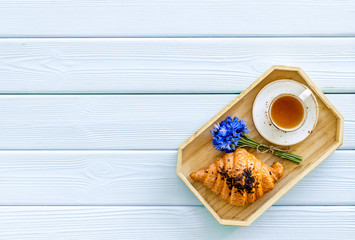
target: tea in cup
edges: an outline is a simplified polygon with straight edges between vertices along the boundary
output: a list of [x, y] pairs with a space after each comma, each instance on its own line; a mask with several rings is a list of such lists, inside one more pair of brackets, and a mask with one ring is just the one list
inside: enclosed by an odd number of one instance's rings
[[271, 103], [269, 107], [268, 114], [270, 120], [275, 127], [284, 131], [289, 132], [294, 131], [300, 128], [304, 123], [307, 117], [307, 112], [306, 105], [304, 102], [307, 97], [312, 97], [312, 92], [308, 89], [307, 89], [297, 96], [293, 94], [287, 93], [281, 94], [274, 98]]

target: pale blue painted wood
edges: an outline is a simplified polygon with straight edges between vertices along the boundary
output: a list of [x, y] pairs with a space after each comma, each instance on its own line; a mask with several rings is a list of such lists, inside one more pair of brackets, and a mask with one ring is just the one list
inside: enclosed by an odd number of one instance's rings
[[[202, 205], [176, 174], [176, 151], [45, 151], [0, 151], [0, 190], [1, 194], [0, 205], [150, 205]], [[277, 202], [276, 205], [355, 205], [355, 168], [354, 159], [355, 151], [336, 151]]]
[[[225, 94], [181, 95], [0, 95], [0, 149], [132, 149], [176, 149], [185, 140], [196, 131], [227, 104], [238, 95]], [[355, 99], [355, 94], [326, 94], [345, 117], [345, 128], [343, 149], [355, 149], [355, 115], [353, 103]]]
[[280, 64], [302, 67], [317, 85], [325, 92], [355, 92], [355, 38], [211, 38], [193, 39], [189, 38], [127, 39], [83, 39], [0, 39], [0, 93], [237, 93], [243, 90], [274, 64]]
[[318, 1], [314, 0], [304, 1], [257, 1], [251, 2], [247, 0], [222, 0], [218, 1], [208, 0], [174, 0], [168, 1], [152, 0], [148, 1], [144, 0], [123, 1], [109, 0], [104, 1], [70, 0], [53, 1], [47, 0], [1, 0], [0, 5], [0, 36], [5, 37], [69, 37], [76, 36], [80, 37], [151, 36], [271, 36], [322, 36], [327, 35], [334, 36], [355, 35], [355, 1], [341, 0], [336, 1], [328, 0]]
[[[274, 206], [248, 228], [238, 228], [219, 225], [202, 206], [183, 206], [200, 204], [175, 174], [176, 151], [166, 149], [174, 149], [232, 99], [234, 95], [60, 95], [8, 96], [0, 95], [0, 180], [0, 205], [87, 205], [157, 205], [153, 206], [134, 206], [16, 207], [6, 206], [0, 207], [0, 239], [148, 239], [275, 239], [353, 239], [355, 235], [354, 183], [353, 150], [338, 150], [276, 203], [296, 206]], [[0, 37], [59, 37], [55, 39], [0, 39], [0, 93], [236, 93], [242, 90], [273, 64], [297, 65], [303, 68], [324, 92], [355, 93], [355, 37], [355, 1], [253, 1], [154, 1], [137, 0], [133, 1], [37, 1], [0, 1]], [[345, 135], [343, 149], [355, 149], [355, 127], [354, 94], [327, 95], [345, 117]], [[239, 38], [182, 38], [140, 39], [144, 36], [181, 37], [237, 36]], [[139, 39], [84, 39], [88, 37], [127, 37], [138, 37]], [[282, 36], [287, 38], [243, 38], [246, 36]], [[93, 151], [93, 149], [133, 149], [130, 151]], [[141, 148], [166, 150], [134, 151]], [[331, 37], [303, 38], [299, 36], [327, 36]], [[66, 149], [86, 149], [86, 151], [70, 151]], [[331, 206], [303, 206], [299, 205], [335, 205]], [[61, 39], [64, 37], [80, 37], [76, 39]], [[26, 151], [22, 149], [36, 149], [40, 151]], [[45, 151], [49, 149], [62, 149], [58, 151]]]
[[0, 207], [0, 223], [2, 227], [0, 234], [1, 239], [103, 239], [209, 239], [213, 240], [220, 239], [239, 239], [258, 240], [262, 239], [317, 240], [333, 239], [352, 240], [355, 234], [354, 222], [355, 216], [355, 206], [332, 206], [328, 207], [318, 206], [306, 206], [302, 207], [292, 206], [282, 206], [272, 207], [267, 211], [249, 227], [221, 226], [204, 207], [184, 206], [136, 207], [125, 206], [115, 207], [110, 207]]

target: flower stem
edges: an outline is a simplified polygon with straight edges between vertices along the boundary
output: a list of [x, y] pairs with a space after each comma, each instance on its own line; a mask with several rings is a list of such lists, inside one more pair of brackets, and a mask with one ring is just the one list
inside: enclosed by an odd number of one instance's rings
[[263, 152], [269, 152], [279, 157], [293, 162], [297, 164], [300, 164], [302, 160], [302, 158], [301, 156], [282, 151], [275, 149], [271, 149], [273, 148], [262, 145], [247, 135], [245, 134], [243, 134], [241, 138], [239, 140], [237, 147], [249, 147], [257, 149]]

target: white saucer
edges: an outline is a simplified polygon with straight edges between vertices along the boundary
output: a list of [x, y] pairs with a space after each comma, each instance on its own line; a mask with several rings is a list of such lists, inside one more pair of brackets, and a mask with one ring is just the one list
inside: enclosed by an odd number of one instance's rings
[[275, 81], [265, 86], [258, 94], [254, 101], [253, 108], [253, 119], [255, 127], [263, 138], [274, 144], [284, 146], [293, 145], [302, 141], [310, 135], [315, 127], [318, 119], [318, 104], [313, 94], [304, 101], [307, 109], [307, 117], [303, 126], [296, 130], [291, 132], [286, 132], [275, 127], [271, 122], [268, 116], [268, 109], [273, 99], [281, 94], [287, 93], [297, 95], [299, 95], [307, 89], [307, 87], [293, 80], [284, 79]]

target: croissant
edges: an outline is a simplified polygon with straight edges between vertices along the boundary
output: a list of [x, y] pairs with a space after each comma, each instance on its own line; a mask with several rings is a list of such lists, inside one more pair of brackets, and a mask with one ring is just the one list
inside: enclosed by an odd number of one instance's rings
[[190, 176], [194, 181], [201, 182], [208, 188], [212, 190], [220, 199], [224, 200], [233, 205], [240, 206], [244, 206], [247, 204], [252, 203], [274, 188], [275, 183], [283, 176], [284, 169], [281, 163], [277, 162], [273, 163], [272, 167], [269, 167], [260, 160], [243, 148], [239, 148], [234, 153], [227, 153], [221, 158], [219, 158], [207, 168], [203, 168], [190, 174]]

